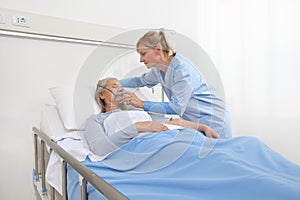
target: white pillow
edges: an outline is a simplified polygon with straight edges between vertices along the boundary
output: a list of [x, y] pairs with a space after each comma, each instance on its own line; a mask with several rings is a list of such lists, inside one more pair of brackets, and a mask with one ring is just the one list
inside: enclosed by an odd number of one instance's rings
[[47, 104], [43, 107], [42, 112], [40, 126], [41, 130], [49, 136], [57, 136], [64, 135], [66, 131], [62, 123], [58, 114], [58, 112], [55, 105], [49, 105]]
[[69, 137], [77, 139], [80, 139], [80, 136], [78, 132], [76, 131], [67, 131], [64, 127], [62, 122], [60, 119], [58, 112], [56, 108], [56, 105], [51, 105], [47, 104], [43, 106], [42, 112], [40, 125], [40, 129], [51, 138], [55, 140], [60, 140], [58, 139]]
[[[97, 114], [100, 113], [100, 109], [97, 104], [94, 98], [95, 91], [95, 87], [90, 87], [76, 88], [75, 90], [71, 87], [54, 87], [49, 89], [50, 93], [54, 100], [56, 104], [58, 111], [60, 117], [66, 130], [84, 130], [85, 124], [86, 119], [93, 114]], [[126, 88], [124, 89], [132, 93], [134, 90], [136, 95], [143, 100], [147, 100], [146, 96], [142, 94], [140, 90], [136, 90], [132, 88]]]
[[80, 88], [74, 89], [70, 87], [55, 87], [49, 89], [51, 95], [55, 101], [58, 111], [60, 117], [66, 130], [84, 130], [85, 121], [90, 115], [99, 113], [100, 110], [96, 103], [94, 99], [94, 90], [92, 87]]

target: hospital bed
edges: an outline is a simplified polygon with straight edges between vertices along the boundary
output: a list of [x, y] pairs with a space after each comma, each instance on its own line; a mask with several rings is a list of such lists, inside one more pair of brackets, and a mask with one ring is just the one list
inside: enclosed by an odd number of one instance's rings
[[[193, 130], [187, 129], [176, 129], [160, 133], [154, 133], [137, 137], [105, 157], [97, 156], [91, 152], [83, 137], [84, 131], [84, 120], [92, 114], [99, 112], [93, 100], [93, 86], [99, 77], [107, 77], [112, 76], [120, 78], [129, 77], [142, 74], [144, 68], [137, 67], [130, 70], [118, 67], [123, 66], [139, 66], [129, 62], [133, 60], [138, 61], [135, 54], [132, 56], [123, 50], [100, 47], [100, 52], [93, 53], [91, 60], [100, 60], [105, 62], [94, 67], [84, 66], [80, 72], [74, 87], [70, 88], [55, 87], [49, 90], [56, 104], [45, 105], [42, 114], [40, 128], [33, 127], [35, 158], [35, 168], [33, 174], [33, 180], [37, 199], [118, 199], [173, 199], [272, 199], [300, 199], [300, 166], [289, 161], [271, 149], [256, 137], [239, 137], [231, 139], [210, 139]], [[152, 95], [161, 98], [165, 98], [158, 85], [158, 89], [141, 91], [140, 97], [147, 98]], [[116, 59], [120, 55], [130, 57], [127, 61]], [[185, 41], [181, 45], [190, 47], [194, 45]], [[201, 61], [206, 59], [202, 54]], [[176, 49], [180, 49], [179, 44]]]
[[[56, 101], [57, 105], [45, 105], [42, 115], [40, 129], [33, 127], [35, 156], [34, 183], [37, 193], [37, 199], [155, 199], [218, 199], [222, 198], [229, 199], [300, 199], [300, 166], [294, 164], [275, 152], [257, 138], [251, 137], [241, 137], [217, 140], [208, 138], [190, 129], [171, 130], [166, 132], [149, 134], [135, 138], [127, 144], [118, 149], [106, 157], [97, 156], [90, 151], [83, 137], [84, 131], [78, 128], [66, 130], [67, 121], [66, 116], [61, 116], [59, 110], [67, 111], [58, 106], [61, 102]], [[61, 94], [69, 93], [62, 89]], [[50, 152], [50, 159], [46, 158]]]

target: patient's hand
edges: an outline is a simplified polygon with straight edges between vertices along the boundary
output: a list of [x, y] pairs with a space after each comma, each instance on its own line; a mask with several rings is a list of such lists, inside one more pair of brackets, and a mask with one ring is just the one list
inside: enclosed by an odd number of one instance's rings
[[181, 119], [173, 119], [175, 120], [170, 120], [166, 121], [166, 124], [178, 125], [187, 128], [191, 128], [199, 131], [205, 134], [206, 137], [213, 138], [220, 138], [220, 135], [218, 133], [208, 126], [203, 124], [198, 123], [185, 120]]
[[207, 136], [205, 137], [214, 138], [220, 138], [220, 135], [218, 133], [208, 126], [205, 126], [204, 130], [201, 131]]
[[158, 132], [165, 131], [169, 130], [168, 127], [163, 124], [160, 123], [155, 121], [146, 121], [142, 122], [136, 122], [135, 125], [136, 123], [136, 127], [138, 131], [139, 132]]

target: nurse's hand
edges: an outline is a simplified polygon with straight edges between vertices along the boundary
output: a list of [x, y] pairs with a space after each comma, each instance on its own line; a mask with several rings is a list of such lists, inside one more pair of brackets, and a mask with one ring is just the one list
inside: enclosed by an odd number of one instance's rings
[[124, 99], [124, 100], [126, 103], [131, 105], [137, 108], [145, 109], [144, 108], [144, 101], [143, 101], [136, 96], [135, 93], [127, 92], [125, 92], [126, 96]]

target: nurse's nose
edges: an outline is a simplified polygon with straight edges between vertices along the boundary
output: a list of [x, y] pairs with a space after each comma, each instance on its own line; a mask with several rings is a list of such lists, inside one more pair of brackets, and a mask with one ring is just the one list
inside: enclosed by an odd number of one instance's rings
[[144, 63], [143, 62], [145, 61], [144, 58], [140, 57], [140, 62]]

